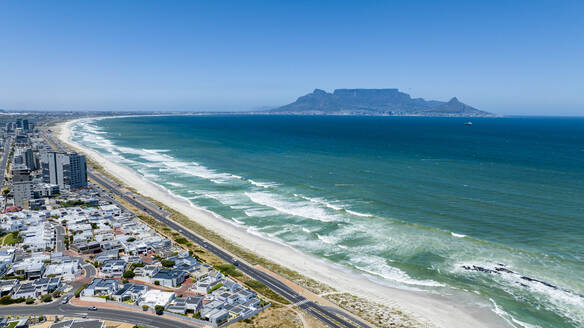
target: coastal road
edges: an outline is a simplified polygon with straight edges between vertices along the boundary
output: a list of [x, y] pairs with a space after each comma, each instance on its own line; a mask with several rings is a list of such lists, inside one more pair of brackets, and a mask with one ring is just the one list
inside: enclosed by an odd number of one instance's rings
[[5, 141], [4, 146], [4, 150], [1, 162], [0, 163], [0, 175], [1, 187], [3, 187], [5, 182], [5, 172], [9, 154], [11, 148], [12, 142], [12, 137], [8, 137], [8, 138], [3, 141]]
[[0, 317], [9, 316], [50, 315], [56, 315], [70, 317], [81, 317], [86, 315], [87, 318], [93, 319], [108, 320], [155, 328], [193, 328], [192, 324], [183, 323], [183, 322], [149, 314], [132, 311], [128, 311], [105, 308], [100, 308], [96, 311], [88, 311], [87, 308], [75, 306], [68, 304], [61, 304], [59, 300], [55, 302], [41, 305], [17, 306], [4, 306], [0, 307]]
[[[107, 191], [113, 194], [146, 213], [183, 235], [188, 239], [227, 262], [236, 265], [239, 270], [254, 279], [263, 283], [272, 290], [315, 317], [332, 328], [355, 328], [360, 327], [369, 328], [370, 326], [354, 318], [347, 314], [341, 316], [337, 314], [337, 310], [332, 310], [327, 307], [317, 304], [309, 300], [302, 296], [280, 280], [239, 260], [224, 250], [212, 244], [189, 230], [187, 230], [172, 220], [168, 218], [168, 213], [164, 211], [154, 204], [132, 193], [124, 192], [120, 190], [120, 186], [104, 175], [88, 167], [88, 177], [95, 181]], [[64, 147], [50, 135], [44, 134], [60, 151], [67, 151]]]

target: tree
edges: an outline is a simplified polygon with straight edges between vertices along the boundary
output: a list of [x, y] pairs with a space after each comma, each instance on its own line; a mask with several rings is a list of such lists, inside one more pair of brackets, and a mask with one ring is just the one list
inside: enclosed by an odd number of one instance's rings
[[52, 300], [52, 296], [50, 294], [46, 294], [41, 296], [41, 300], [44, 302], [51, 302]]
[[147, 311], [149, 308], [149, 306], [147, 305], [143, 305], [142, 307], [143, 311]]
[[33, 304], [35, 301], [35, 299], [31, 297], [27, 297], [25, 303], [28, 304]]
[[165, 260], [167, 259], [163, 260], [162, 259], [161, 263], [164, 267], [169, 268], [173, 267], [175, 264], [175, 262], [171, 260]]
[[158, 305], [157, 305], [156, 304], [155, 309], [156, 314], [161, 315], [164, 311], [164, 306]]
[[160, 281], [156, 280], [154, 281], [154, 285], [158, 285], [156, 286], [160, 285]]
[[135, 277], [135, 273], [134, 272], [130, 270], [126, 270], [123, 275], [123, 277], [127, 279], [131, 279]]

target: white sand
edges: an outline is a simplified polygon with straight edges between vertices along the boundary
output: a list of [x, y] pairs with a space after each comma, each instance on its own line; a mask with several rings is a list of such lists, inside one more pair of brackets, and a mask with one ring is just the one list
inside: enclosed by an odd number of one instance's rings
[[459, 327], [463, 328], [498, 327], [508, 326], [488, 308], [473, 305], [470, 297], [468, 302], [459, 299], [455, 302], [449, 298], [422, 292], [417, 292], [388, 287], [377, 283], [360, 274], [351, 272], [337, 265], [313, 257], [284, 245], [255, 236], [240, 228], [221, 219], [210, 212], [196, 207], [186, 200], [170, 193], [156, 184], [146, 180], [130, 168], [110, 161], [99, 153], [76, 143], [71, 140], [70, 126], [75, 120], [60, 124], [57, 128], [57, 135], [61, 141], [80, 150], [125, 184], [134, 188], [144, 195], [157, 200], [178, 211], [211, 230], [219, 232], [226, 239], [261, 256], [295, 271], [345, 292], [401, 310], [415, 317], [439, 327]]

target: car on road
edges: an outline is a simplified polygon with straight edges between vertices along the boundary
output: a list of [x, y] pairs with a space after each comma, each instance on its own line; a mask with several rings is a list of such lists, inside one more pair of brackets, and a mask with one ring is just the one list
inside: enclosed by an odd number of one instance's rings
[[238, 266], [239, 264], [238, 260], [235, 258], [233, 258], [232, 261], [233, 265]]
[[97, 307], [95, 306], [90, 306], [89, 305], [88, 310], [93, 311], [97, 311]]
[[66, 296], [61, 300], [61, 304], [67, 304], [69, 302], [70, 296]]

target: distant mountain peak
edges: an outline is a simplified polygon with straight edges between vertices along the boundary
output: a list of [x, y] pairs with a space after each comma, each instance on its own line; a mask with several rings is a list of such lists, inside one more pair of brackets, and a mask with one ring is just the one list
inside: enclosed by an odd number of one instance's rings
[[269, 111], [268, 113], [279, 114], [326, 115], [400, 115], [423, 116], [494, 116], [493, 114], [479, 110], [463, 103], [454, 97], [447, 102], [431, 100], [426, 100], [422, 98], [413, 98], [408, 94], [400, 91], [396, 88], [389, 89], [336, 89], [331, 94], [321, 89], [316, 89], [311, 93], [302, 96], [292, 103]]

